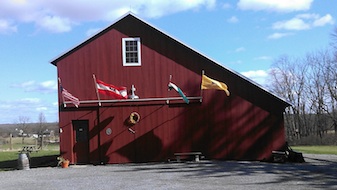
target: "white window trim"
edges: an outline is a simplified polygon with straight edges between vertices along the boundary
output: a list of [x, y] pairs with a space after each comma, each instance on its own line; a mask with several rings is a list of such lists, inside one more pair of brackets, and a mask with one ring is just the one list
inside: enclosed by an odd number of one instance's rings
[[[122, 54], [123, 62], [123, 66], [141, 66], [141, 47], [140, 38], [122, 38]], [[138, 62], [136, 63], [126, 63], [126, 54], [125, 49], [126, 41], [137, 41], [138, 58]]]

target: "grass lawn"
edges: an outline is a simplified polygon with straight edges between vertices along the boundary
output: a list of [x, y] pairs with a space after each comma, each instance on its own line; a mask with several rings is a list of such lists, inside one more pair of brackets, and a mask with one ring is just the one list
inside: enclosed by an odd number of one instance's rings
[[314, 154], [332, 154], [337, 155], [337, 146], [291, 146], [292, 149], [296, 151], [303, 152], [301, 153]]
[[[13, 160], [17, 160], [19, 156], [19, 152], [17, 151], [3, 151], [1, 152], [0, 153], [0, 162], [5, 161]], [[32, 152], [30, 155], [30, 157], [39, 157], [46, 156], [59, 155], [60, 153], [60, 151], [58, 150], [41, 150], [37, 152]]]
[[[35, 152], [30, 153], [30, 166], [31, 168], [42, 167], [55, 167], [57, 164], [57, 157], [58, 157], [60, 153], [59, 149], [46, 149]], [[16, 149], [11, 151], [0, 151], [0, 171], [3, 171], [14, 170], [17, 168], [18, 164], [19, 153]]]
[[[0, 171], [4, 171], [16, 169], [18, 164], [19, 152], [21, 150], [22, 150], [23, 145], [34, 145], [37, 147], [36, 143], [37, 145], [36, 139], [26, 137], [24, 141], [25, 143], [26, 144], [22, 144], [22, 138], [17, 137], [12, 139], [12, 145], [8, 144], [10, 143], [0, 145]], [[57, 156], [59, 156], [60, 152], [59, 148], [59, 144], [46, 144], [43, 148], [43, 150], [38, 150], [40, 151], [30, 153], [30, 164], [31, 168], [34, 167], [38, 167], [55, 166], [57, 163]], [[9, 142], [8, 138], [6, 142]]]

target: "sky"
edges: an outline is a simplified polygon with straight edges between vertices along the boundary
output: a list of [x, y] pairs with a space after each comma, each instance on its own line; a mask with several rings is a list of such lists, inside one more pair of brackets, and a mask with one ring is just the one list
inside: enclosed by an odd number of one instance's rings
[[40, 113], [44, 114], [47, 122], [58, 122], [57, 83], [57, 69], [49, 62], [79, 44], [100, 30], [108, 26], [130, 11], [157, 28], [222, 65], [249, 78], [263, 86], [267, 84], [268, 71], [272, 68], [272, 64], [279, 56], [302, 57], [308, 53], [328, 48], [332, 39], [331, 34], [336, 27], [337, 11], [337, 1], [319, 0], [172, 0], [95, 0], [0, 0], [0, 63], [1, 67], [0, 98], [0, 124], [13, 123], [19, 122], [19, 117], [29, 118], [29, 122], [37, 122]]

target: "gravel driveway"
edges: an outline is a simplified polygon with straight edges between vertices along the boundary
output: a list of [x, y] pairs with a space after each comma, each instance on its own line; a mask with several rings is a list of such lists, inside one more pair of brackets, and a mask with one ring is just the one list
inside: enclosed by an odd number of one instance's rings
[[164, 163], [130, 164], [104, 165], [97, 166], [87, 165], [75, 165], [66, 169], [49, 167], [26, 170], [20, 170], [0, 172], [0, 189], [8, 190], [27, 189], [83, 189], [144, 189], [148, 190], [163, 189], [233, 189], [237, 190], [244, 189], [288, 189], [337, 189], [337, 156], [333, 155], [314, 155], [304, 154], [306, 163], [286, 163], [282, 164], [259, 162], [237, 161], [204, 161], [198, 162]]

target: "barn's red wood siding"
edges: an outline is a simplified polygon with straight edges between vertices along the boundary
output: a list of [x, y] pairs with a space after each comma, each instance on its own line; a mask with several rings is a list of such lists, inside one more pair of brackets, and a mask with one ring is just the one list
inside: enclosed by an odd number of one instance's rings
[[[58, 75], [62, 80], [63, 87], [82, 100], [97, 100], [92, 74], [108, 83], [120, 86], [126, 86], [129, 90], [133, 84], [137, 89], [136, 94], [141, 98], [149, 98], [174, 97], [178, 96], [176, 92], [167, 90], [167, 85], [171, 74], [175, 83], [184, 91], [187, 96], [200, 96], [201, 71], [205, 69], [206, 75], [228, 84], [231, 94], [228, 98], [223, 91], [211, 90], [204, 90], [202, 102], [193, 101], [188, 105], [180, 101], [175, 104], [166, 105], [165, 102], [153, 102], [138, 104], [119, 103], [115, 104], [104, 104], [101, 108], [94, 104], [90, 105], [80, 105], [80, 108], [74, 108], [70, 105], [66, 108], [62, 107], [59, 97], [60, 106], [61, 154], [70, 159], [72, 163], [77, 163], [77, 154], [74, 150], [75, 143], [71, 120], [89, 120], [89, 163], [114, 163], [160, 161], [164, 161], [172, 157], [175, 152], [200, 151], [209, 159], [239, 159], [260, 160], [268, 158], [273, 150], [279, 149], [285, 144], [283, 113], [286, 103], [255, 85], [169, 37], [136, 18], [132, 15], [128, 15], [91, 39], [51, 62], [57, 66]], [[123, 37], [141, 37], [142, 66], [126, 67], [122, 65], [122, 41]], [[136, 111], [141, 115], [141, 121], [131, 128], [137, 132], [132, 134], [124, 124], [130, 113]], [[108, 128], [113, 129], [110, 135], [105, 134]], [[101, 95], [101, 99], [110, 99], [108, 97]]]

